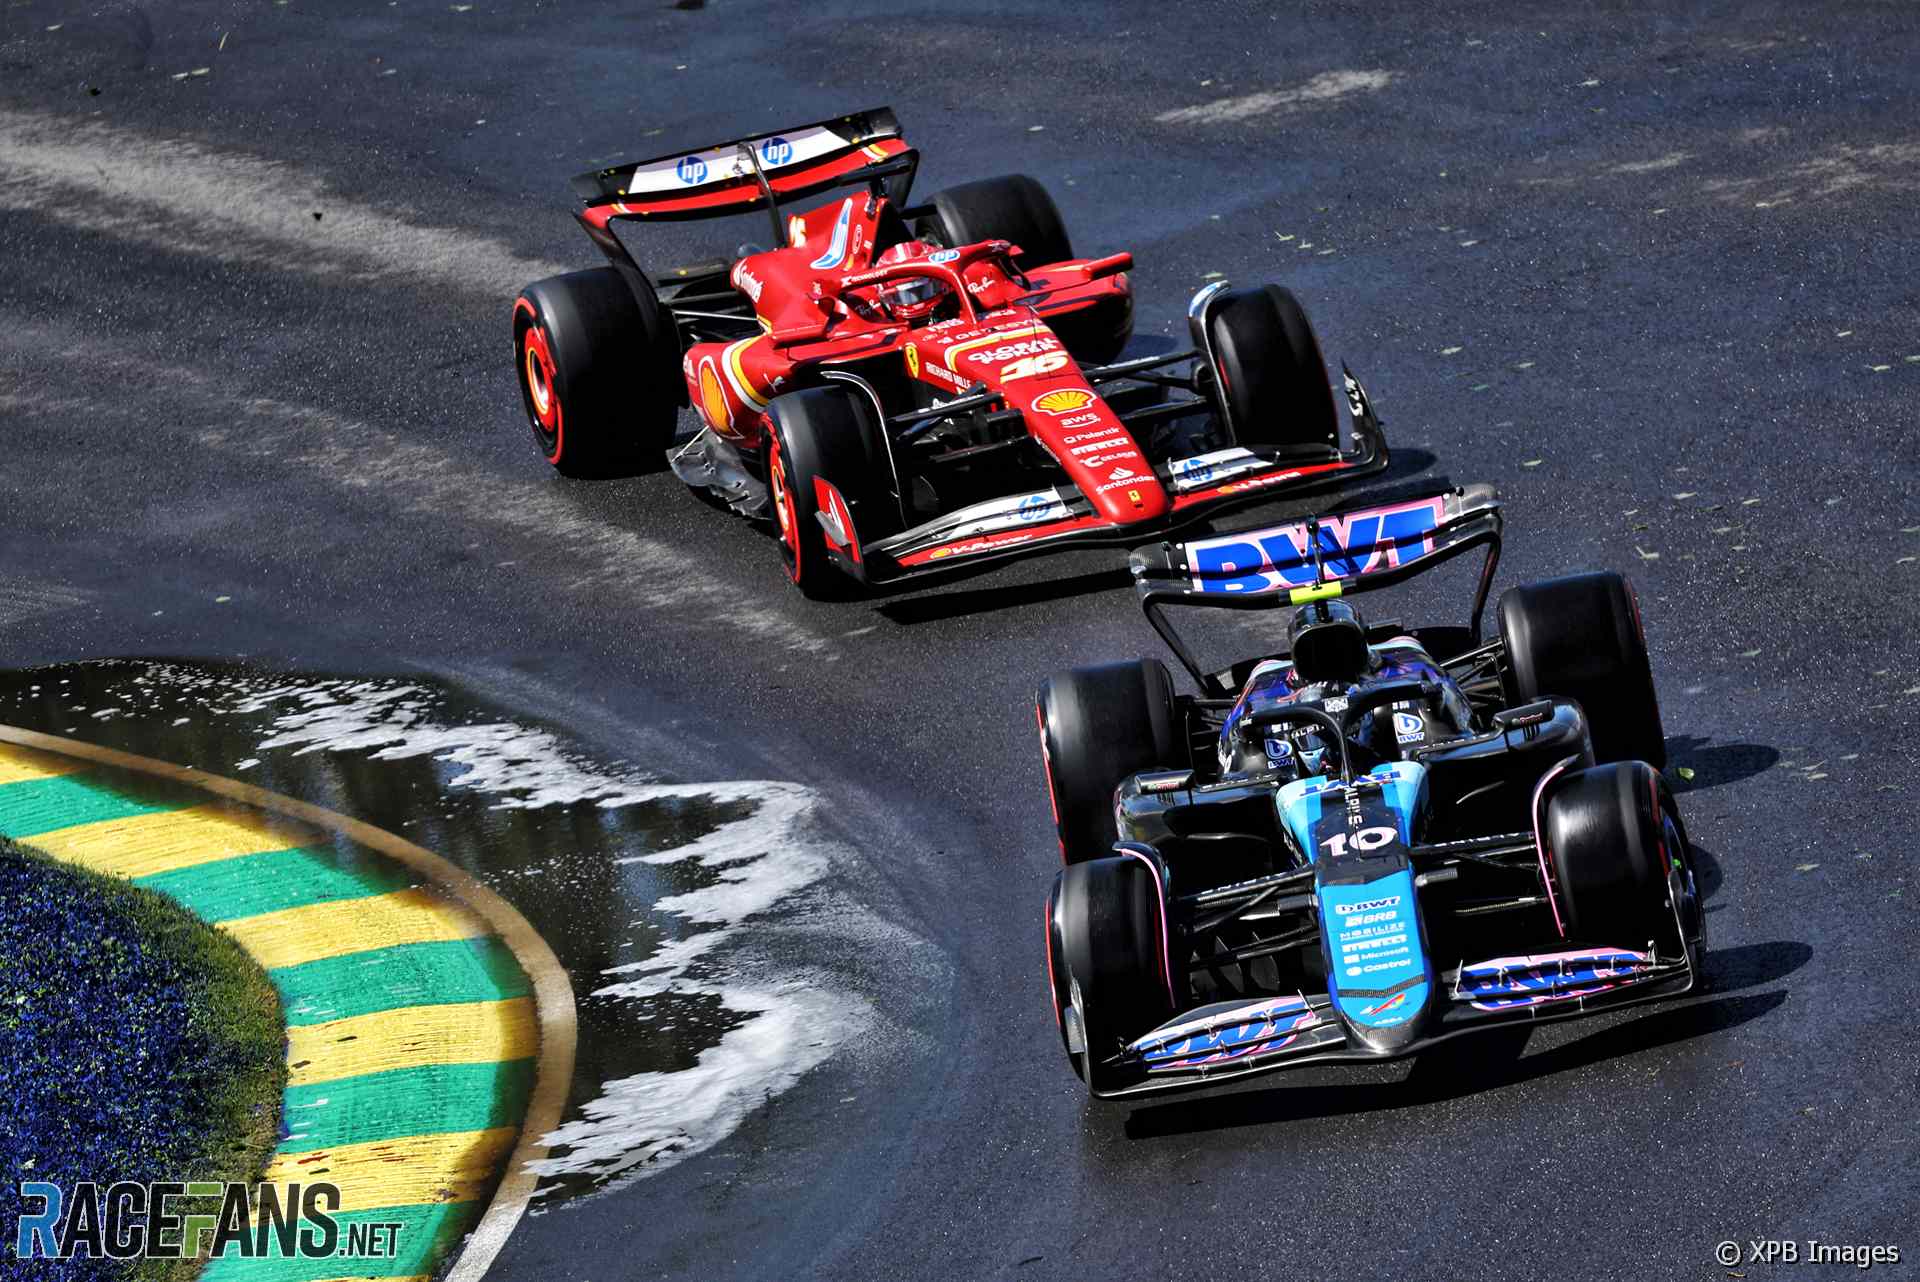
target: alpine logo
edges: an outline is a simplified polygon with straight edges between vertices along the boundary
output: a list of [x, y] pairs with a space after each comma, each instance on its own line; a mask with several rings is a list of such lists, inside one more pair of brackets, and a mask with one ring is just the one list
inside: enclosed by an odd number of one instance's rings
[[1388, 999], [1362, 1009], [1358, 1012], [1362, 1017], [1379, 1015], [1397, 1008], [1406, 1001], [1407, 993], [1403, 991]]

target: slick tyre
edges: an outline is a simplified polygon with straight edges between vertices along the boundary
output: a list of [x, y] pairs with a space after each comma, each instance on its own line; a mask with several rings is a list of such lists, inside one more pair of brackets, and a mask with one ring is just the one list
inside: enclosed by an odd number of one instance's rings
[[517, 376], [524, 409], [537, 449], [556, 470], [568, 476], [602, 476], [629, 468], [655, 465], [674, 437], [679, 399], [678, 339], [672, 322], [643, 277], [627, 278], [610, 266], [551, 277], [526, 287], [514, 301], [512, 329]]
[[1024, 175], [1012, 175], [967, 183], [942, 190], [932, 197], [933, 217], [921, 221], [922, 232], [931, 230], [942, 244], [955, 247], [990, 239], [1006, 239], [1021, 250], [1014, 262], [1023, 271], [1073, 258], [1068, 232], [1053, 201], [1041, 183]]
[[1110, 1063], [1123, 1046], [1168, 1020], [1173, 1012], [1164, 899], [1155, 869], [1142, 857], [1114, 856], [1072, 865], [1060, 871], [1048, 903], [1048, 966], [1055, 1007], [1071, 1064], [1093, 1095], [1105, 1095], [1137, 1083], [1144, 1075], [1138, 1068]]
[[1068, 865], [1109, 854], [1118, 836], [1113, 807], [1115, 788], [1129, 776], [1158, 767], [1175, 767], [1188, 760], [1167, 666], [1154, 658], [1072, 670], [1045, 680], [1038, 690], [1037, 707], [1042, 756], [1063, 859]]
[[1550, 696], [1576, 700], [1586, 714], [1596, 762], [1641, 760], [1662, 768], [1667, 760], [1662, 723], [1637, 603], [1629, 582], [1618, 573], [1596, 572], [1558, 578], [1508, 589], [1499, 600], [1497, 615], [1507, 654], [1507, 696], [1514, 705]]
[[900, 531], [899, 504], [891, 489], [891, 471], [883, 429], [871, 405], [848, 388], [831, 386], [801, 390], [775, 397], [768, 407], [768, 480], [775, 533], [784, 568], [790, 581], [810, 598], [833, 599], [854, 594], [858, 586], [829, 556], [830, 540], [857, 568], [864, 564], [862, 544]]
[[1333, 391], [1318, 341], [1300, 302], [1288, 289], [1273, 284], [1220, 294], [1206, 311], [1206, 331], [1219, 407], [1235, 442], [1244, 447], [1277, 449], [1283, 456], [1322, 457], [1341, 450], [1342, 433]]
[[1543, 809], [1540, 834], [1549, 858], [1554, 904], [1565, 937], [1585, 943], [1638, 949], [1653, 941], [1662, 952], [1677, 951], [1684, 937], [1697, 940], [1700, 920], [1691, 852], [1672, 797], [1658, 771], [1643, 761], [1626, 761], [1573, 771], [1556, 781]]

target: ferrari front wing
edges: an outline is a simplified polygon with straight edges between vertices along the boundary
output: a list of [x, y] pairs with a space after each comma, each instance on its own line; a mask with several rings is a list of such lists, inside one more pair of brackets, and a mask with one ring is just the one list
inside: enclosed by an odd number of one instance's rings
[[1388, 449], [1376, 422], [1368, 416], [1355, 424], [1355, 450], [1324, 460], [1283, 459], [1271, 451], [1237, 446], [1158, 464], [1153, 471], [1173, 497], [1168, 516], [1149, 522], [1119, 524], [1103, 518], [1071, 484], [989, 501], [950, 512], [912, 529], [862, 545], [849, 523], [822, 516], [830, 555], [844, 571], [865, 582], [878, 584], [967, 565], [1054, 550], [1067, 546], [1134, 545], [1240, 504], [1376, 474], [1388, 465]]

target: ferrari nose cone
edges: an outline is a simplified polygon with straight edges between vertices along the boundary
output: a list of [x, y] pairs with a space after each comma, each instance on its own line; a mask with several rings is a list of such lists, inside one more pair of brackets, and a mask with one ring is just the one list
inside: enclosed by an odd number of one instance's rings
[[1066, 472], [1104, 520], [1123, 525], [1155, 521], [1170, 511], [1169, 497], [1136, 442], [1104, 402], [1087, 385], [1057, 385], [1035, 389], [1027, 403], [1026, 415], [1030, 430], [1061, 463]]

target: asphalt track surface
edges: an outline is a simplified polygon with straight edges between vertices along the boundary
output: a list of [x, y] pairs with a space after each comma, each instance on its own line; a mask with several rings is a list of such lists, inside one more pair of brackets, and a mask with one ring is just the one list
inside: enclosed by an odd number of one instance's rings
[[[1770, 1237], [1897, 1245], [1912, 1268], [1915, 1225], [1912, 822], [1920, 528], [1914, 407], [1920, 376], [1916, 10], [1900, 5], [1321, 7], [856, 5], [831, 17], [784, 5], [182, 3], [139, 10], [35, 1], [6, 7], [0, 37], [0, 655], [11, 665], [133, 654], [237, 656], [346, 670], [423, 670], [686, 778], [770, 775], [820, 787], [862, 860], [846, 888], [931, 947], [933, 964], [865, 971], [877, 1045], [837, 1055], [711, 1151], [658, 1176], [525, 1222], [496, 1273], [508, 1279], [1230, 1276], [1719, 1277], [1715, 1242]], [[872, 603], [812, 605], [784, 588], [766, 535], [699, 504], [664, 473], [590, 484], [556, 479], [527, 446], [508, 360], [507, 300], [524, 279], [596, 260], [566, 214], [565, 177], [585, 167], [886, 102], [927, 153], [921, 188], [1016, 170], [1049, 183], [1083, 252], [1134, 251], [1141, 351], [1180, 335], [1184, 301], [1208, 273], [1285, 282], [1306, 300], [1329, 352], [1366, 378], [1397, 454], [1391, 479], [1492, 480], [1511, 504], [1502, 584], [1592, 565], [1628, 570], [1640, 585], [1686, 817], [1709, 862], [1710, 991], [1682, 1002], [1370, 1069], [1302, 1072], [1212, 1097], [1089, 1109], [1062, 1059], [1043, 992], [1039, 907], [1054, 861], [1028, 705], [1036, 678], [1071, 663], [1155, 652], [1110, 551], [1063, 555]], [[677, 231], [650, 260], [713, 247]]]

